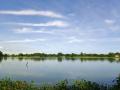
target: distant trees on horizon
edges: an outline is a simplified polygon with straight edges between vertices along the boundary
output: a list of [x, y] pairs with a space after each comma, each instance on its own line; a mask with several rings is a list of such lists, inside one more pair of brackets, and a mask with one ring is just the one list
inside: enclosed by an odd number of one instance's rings
[[47, 57], [51, 56], [62, 57], [62, 56], [69, 57], [81, 56], [82, 57], [114, 57], [116, 55], [120, 56], [120, 53], [119, 52], [113, 53], [111, 52], [107, 54], [103, 54], [91, 53], [86, 53], [82, 52], [79, 54], [74, 53], [68, 54], [61, 53], [61, 52], [56, 54], [52, 54], [40, 53], [26, 54], [21, 53], [17, 54], [13, 54], [11, 55], [7, 54], [3, 54], [2, 50], [1, 52], [0, 50], [0, 57], [4, 57], [2, 56], [6, 57], [9, 56], [16, 57], [17, 56], [18, 57], [29, 56], [27, 57], [32, 56], [46, 57], [49, 56]]

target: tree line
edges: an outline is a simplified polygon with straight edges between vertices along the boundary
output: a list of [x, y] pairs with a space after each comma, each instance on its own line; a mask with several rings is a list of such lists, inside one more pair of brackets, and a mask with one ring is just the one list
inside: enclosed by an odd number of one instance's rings
[[120, 57], [120, 53], [118, 52], [114, 53], [112, 52], [105, 54], [89, 53], [86, 53], [82, 52], [78, 54], [74, 53], [68, 54], [61, 53], [53, 54], [39, 53], [25, 54], [21, 53], [17, 54], [4, 54], [1, 50], [0, 53], [0, 57], [5, 57], [9, 56], [14, 57], [28, 57], [33, 56], [46, 57], [53, 57], [51, 56], [56, 57], [64, 57], [62, 56], [69, 57], [78, 57], [76, 56], [85, 57], [116, 57], [114, 56]]
[[0, 50], [0, 57], [7, 57], [9, 55], [7, 54], [3, 54], [2, 50], [1, 52]]

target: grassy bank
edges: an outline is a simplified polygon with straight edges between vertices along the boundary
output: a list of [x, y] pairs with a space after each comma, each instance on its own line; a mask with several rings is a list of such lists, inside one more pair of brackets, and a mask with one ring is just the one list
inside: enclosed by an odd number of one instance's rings
[[25, 81], [16, 81], [6, 78], [8, 79], [4, 79], [0, 80], [0, 90], [120, 90], [120, 78], [117, 78], [115, 81], [114, 85], [111, 86], [107, 85], [101, 85], [94, 82], [87, 81], [83, 80], [79, 81], [81, 80], [72, 81], [74, 82], [70, 85], [69, 85], [67, 80], [61, 81], [58, 83], [54, 85], [48, 84], [42, 84], [38, 86], [36, 86], [33, 82], [29, 83]]

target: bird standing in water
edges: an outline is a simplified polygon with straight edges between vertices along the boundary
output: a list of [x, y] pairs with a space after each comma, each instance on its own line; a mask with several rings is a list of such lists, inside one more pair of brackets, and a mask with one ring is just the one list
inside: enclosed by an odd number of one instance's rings
[[28, 61], [26, 64], [27, 70], [28, 68]]

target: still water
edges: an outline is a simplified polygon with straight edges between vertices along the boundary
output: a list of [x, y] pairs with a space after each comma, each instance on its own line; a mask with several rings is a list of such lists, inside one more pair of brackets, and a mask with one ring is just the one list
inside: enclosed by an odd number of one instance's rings
[[65, 60], [52, 59], [38, 60], [40, 59], [34, 60], [36, 59], [26, 59], [8, 58], [4, 60], [1, 60], [0, 65], [0, 78], [9, 77], [15, 80], [24, 80], [29, 81], [33, 80], [37, 83], [39, 84], [41, 82], [54, 83], [60, 80], [64, 80], [66, 79], [70, 81], [75, 80], [79, 80], [83, 79], [100, 83], [104, 83], [111, 84], [114, 79], [119, 76], [120, 72], [120, 62], [115, 60], [111, 61], [106, 59], [104, 60], [99, 59], [95, 60], [88, 59], [84, 60], [78, 59], [71, 60], [63, 59]]

